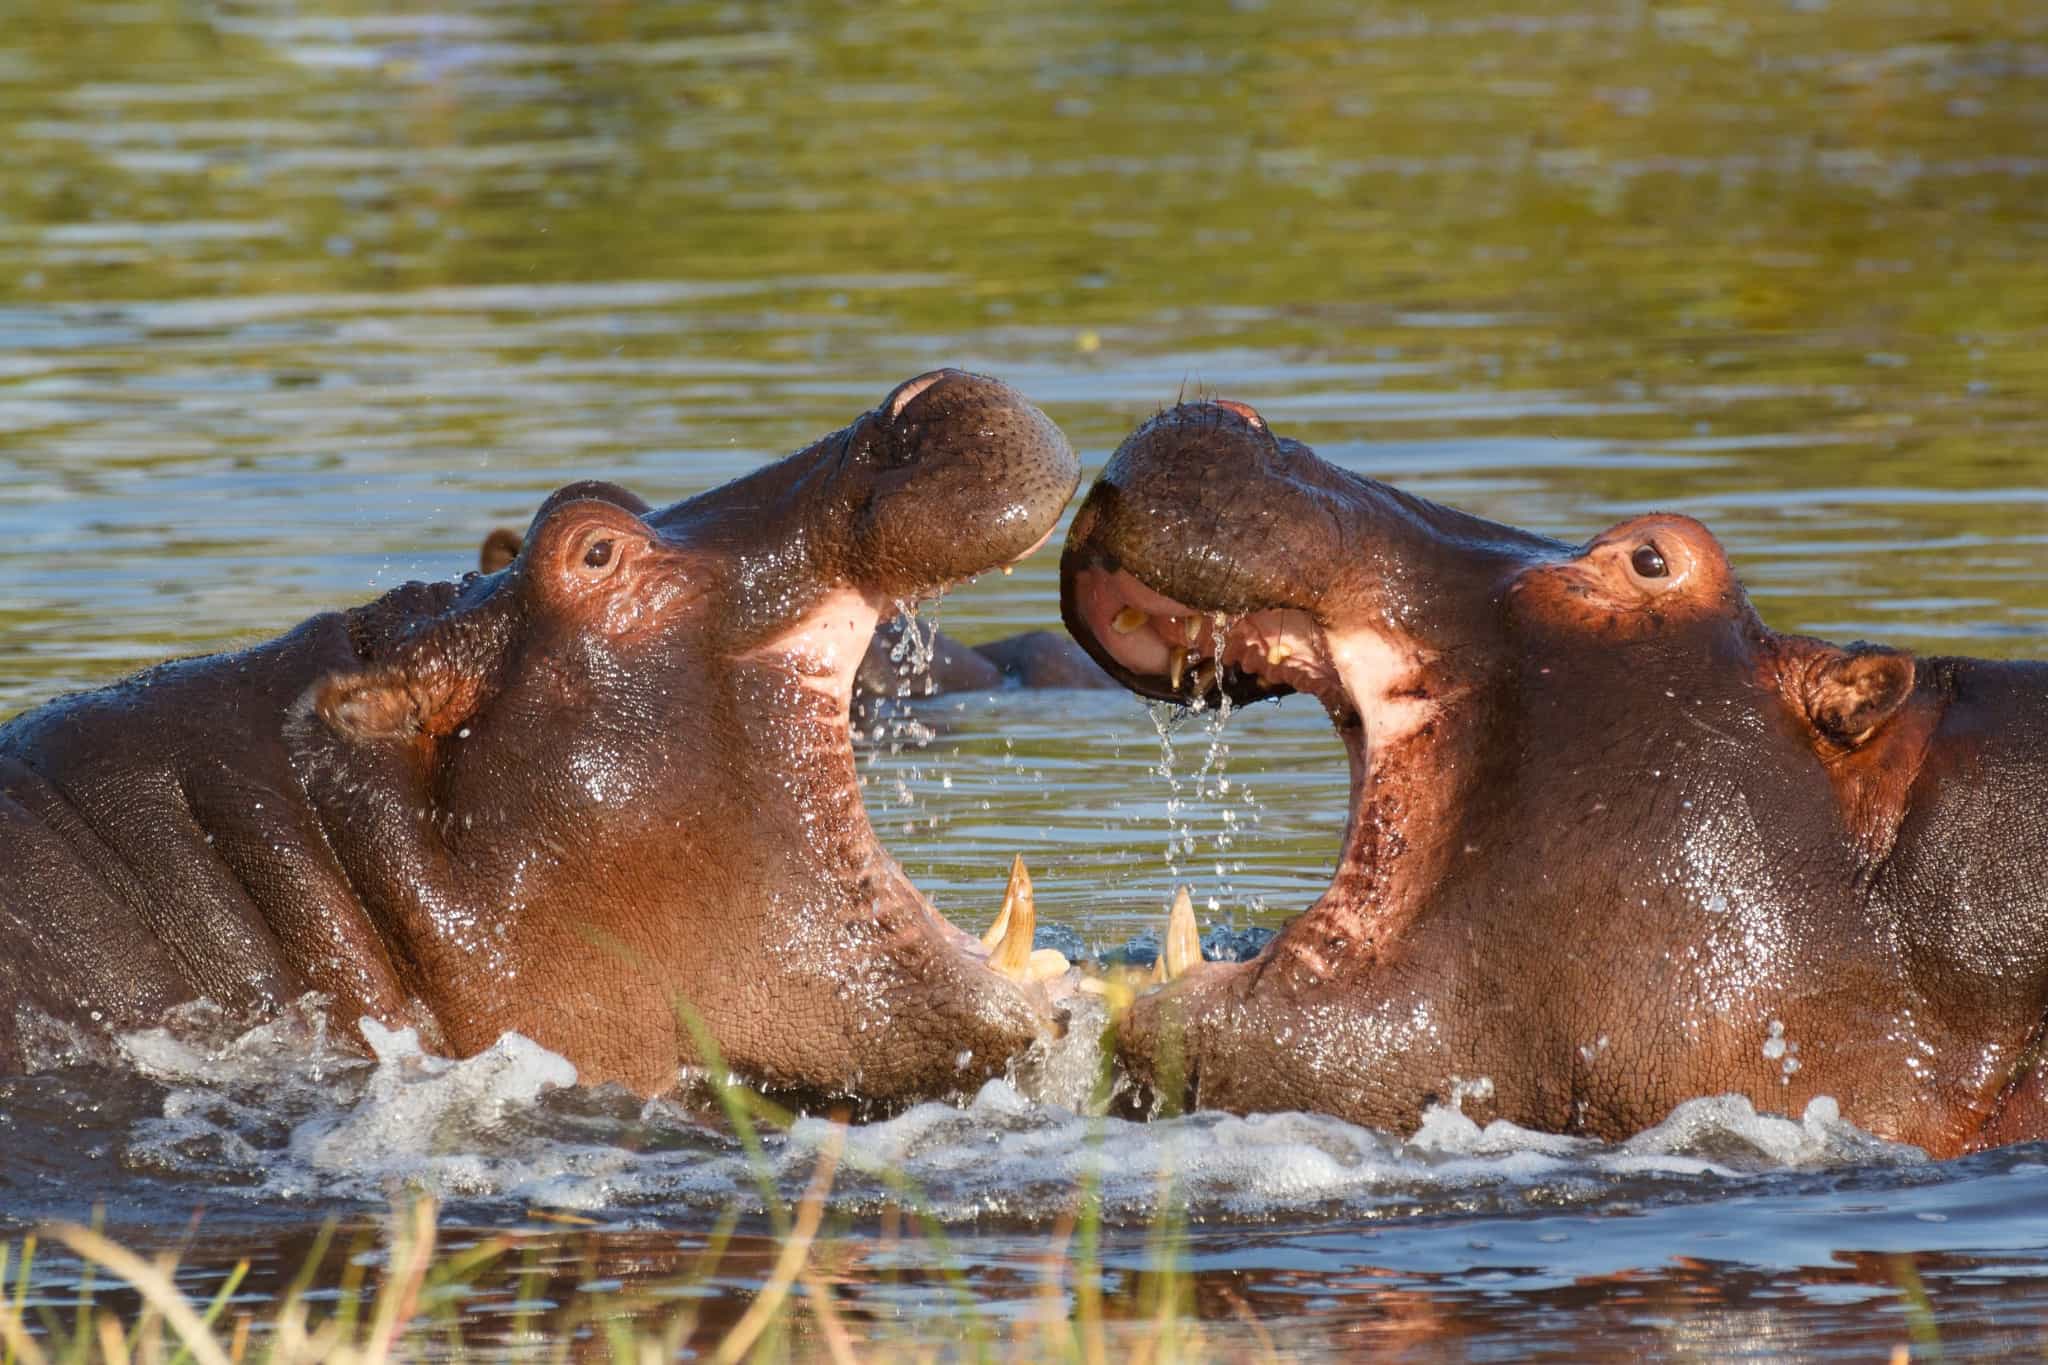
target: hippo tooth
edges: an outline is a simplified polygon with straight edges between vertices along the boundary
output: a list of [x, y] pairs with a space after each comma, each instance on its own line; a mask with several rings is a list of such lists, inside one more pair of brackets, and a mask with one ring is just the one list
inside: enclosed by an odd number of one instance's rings
[[1283, 642], [1275, 641], [1267, 649], [1265, 655], [1266, 662], [1270, 666], [1277, 666], [1291, 656], [1293, 649]]
[[1029, 879], [1019, 854], [1014, 857], [1004, 898], [997, 917], [980, 938], [983, 944], [993, 951], [1005, 939], [1011, 919], [1013, 907], [1019, 895], [1020, 879], [1024, 886], [1025, 894], [1029, 894]]
[[1178, 891], [1170, 912], [1163, 954], [1168, 981], [1177, 978], [1202, 959], [1199, 933], [1190, 896], [1186, 886], [1181, 886]]
[[1029, 874], [1019, 854], [1014, 860], [998, 924], [1004, 931], [994, 946], [990, 966], [1007, 976], [1028, 980], [1033, 951], [1032, 946], [1035, 930], [1035, 900]]
[[1025, 969], [1024, 979], [1033, 982], [1043, 982], [1063, 975], [1071, 969], [1071, 962], [1056, 949], [1044, 948], [1032, 950]]
[[1148, 614], [1134, 606], [1125, 606], [1116, 613], [1111, 623], [1113, 630], [1120, 635], [1128, 635], [1144, 627], [1149, 621]]
[[1187, 648], [1176, 646], [1171, 651], [1169, 657], [1169, 677], [1171, 690], [1178, 692], [1181, 688], [1188, 656]]
[[1164, 942], [1148, 979], [1149, 985], [1160, 985], [1176, 979], [1201, 958], [1199, 935], [1188, 888], [1184, 885], [1178, 888], [1170, 911]]
[[1215, 687], [1219, 676], [1219, 668], [1212, 662], [1198, 665], [1193, 676], [1194, 690], [1197, 695], [1205, 695]]

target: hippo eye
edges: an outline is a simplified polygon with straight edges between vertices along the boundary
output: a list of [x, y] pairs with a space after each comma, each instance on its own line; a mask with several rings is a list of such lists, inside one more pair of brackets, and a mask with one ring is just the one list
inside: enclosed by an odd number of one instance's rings
[[1654, 543], [1646, 543], [1636, 548], [1631, 557], [1632, 570], [1640, 577], [1648, 579], [1665, 577], [1669, 571], [1665, 559]]
[[611, 561], [613, 550], [613, 542], [607, 538], [594, 543], [589, 547], [584, 556], [585, 565], [592, 568], [602, 568]]

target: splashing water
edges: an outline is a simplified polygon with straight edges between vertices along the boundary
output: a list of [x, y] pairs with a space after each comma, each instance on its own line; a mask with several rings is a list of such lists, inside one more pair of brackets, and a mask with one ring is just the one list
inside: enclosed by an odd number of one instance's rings
[[[894, 603], [900, 625], [887, 655], [897, 679], [892, 699], [877, 708], [877, 719], [868, 737], [892, 758], [926, 750], [937, 734], [907, 703], [921, 696], [936, 659], [939, 631], [937, 602], [897, 599]], [[898, 833], [907, 836], [939, 828], [944, 820], [930, 812], [924, 794], [929, 785], [924, 765], [915, 763], [895, 771], [887, 786], [886, 798]], [[941, 772], [934, 774], [945, 785], [950, 785]]]
[[[1239, 1117], [1211, 1112], [1139, 1123], [1086, 1112], [1099, 1058], [1090, 1042], [1059, 1049], [982, 1086], [963, 1106], [930, 1102], [849, 1133], [847, 1174], [831, 1196], [834, 1207], [855, 1213], [909, 1200], [948, 1222], [994, 1216], [1038, 1222], [1070, 1212], [1084, 1187], [1096, 1189], [1111, 1220], [1143, 1223], [1170, 1201], [1194, 1217], [1270, 1220], [1310, 1211], [1364, 1216], [1414, 1210], [1503, 1215], [1538, 1209], [1627, 1207], [1638, 1200], [1717, 1197], [1728, 1183], [1844, 1166], [1907, 1168], [1925, 1160], [1916, 1150], [1881, 1141], [1844, 1122], [1832, 1100], [1816, 1098], [1799, 1118], [1764, 1116], [1736, 1095], [1688, 1101], [1659, 1124], [1619, 1144], [1534, 1132], [1500, 1120], [1480, 1126], [1454, 1105], [1433, 1107], [1407, 1138], [1305, 1113]], [[82, 1119], [96, 1141], [118, 1147], [125, 1170], [155, 1172], [177, 1191], [201, 1189], [258, 1204], [281, 1199], [380, 1206], [394, 1180], [465, 1205], [474, 1216], [520, 1215], [530, 1207], [569, 1209], [631, 1223], [683, 1209], [758, 1205], [756, 1169], [724, 1128], [676, 1098], [642, 1101], [614, 1087], [579, 1088], [570, 1063], [515, 1033], [465, 1061], [427, 1054], [412, 1031], [365, 1025], [371, 1058], [336, 1049], [320, 1000], [308, 997], [276, 1021], [238, 1032], [225, 1014], [204, 1007], [119, 1041], [142, 1079], [161, 1087], [161, 1105], [119, 1128], [104, 1117]], [[823, 1119], [803, 1118], [765, 1143], [768, 1173], [786, 1198], [795, 1198], [828, 1131]], [[1093, 1039], [1102, 1019], [1079, 1019], [1070, 1037]]]
[[[1206, 850], [1213, 859], [1206, 872], [1215, 880], [1203, 903], [1209, 917], [1237, 907], [1233, 875], [1243, 871], [1243, 863], [1233, 856], [1234, 847], [1246, 827], [1257, 825], [1256, 797], [1251, 787], [1234, 781], [1227, 772], [1232, 751], [1224, 736], [1235, 707], [1226, 693], [1213, 708], [1201, 697], [1189, 706], [1153, 701], [1147, 707], [1160, 742], [1160, 761], [1151, 771], [1167, 784], [1166, 810], [1168, 831], [1163, 860], [1176, 882], [1204, 875], [1193, 866]], [[1181, 731], [1199, 718], [1206, 738], [1199, 766], [1184, 779], [1177, 770], [1180, 754], [1176, 741]], [[1256, 897], [1244, 905], [1255, 912], [1264, 906]], [[1228, 626], [1219, 619], [1216, 629], [1219, 637]], [[1205, 817], [1213, 822], [1213, 828], [1204, 830]]]
[[[938, 631], [937, 602], [927, 604], [914, 600], [897, 599], [894, 603], [901, 626], [897, 637], [889, 651], [889, 660], [896, 666], [899, 682], [896, 696], [909, 697], [913, 679], [928, 675], [936, 658]], [[925, 620], [920, 614], [920, 608], [929, 605], [931, 612], [930, 620]]]

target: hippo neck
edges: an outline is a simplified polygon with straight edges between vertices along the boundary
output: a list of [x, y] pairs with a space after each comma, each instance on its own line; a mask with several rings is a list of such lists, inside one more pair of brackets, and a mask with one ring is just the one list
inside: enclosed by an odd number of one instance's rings
[[1374, 716], [1340, 729], [1351, 765], [1351, 808], [1335, 874], [1327, 890], [1274, 944], [1276, 962], [1287, 961], [1306, 987], [1371, 970], [1395, 939], [1407, 930], [1445, 877], [1463, 836], [1458, 812], [1466, 807], [1476, 768], [1477, 737], [1470, 717], [1471, 697], [1447, 687], [1434, 700], [1428, 715], [1400, 725], [1373, 727]]
[[779, 848], [784, 875], [806, 877], [873, 896], [889, 888], [891, 897], [917, 894], [878, 841], [863, 803], [851, 744], [850, 710], [853, 681], [881, 614], [878, 604], [852, 589], [831, 590], [793, 626], [734, 660], [721, 685], [727, 759], [723, 766], [748, 793], [734, 814], [765, 847]]

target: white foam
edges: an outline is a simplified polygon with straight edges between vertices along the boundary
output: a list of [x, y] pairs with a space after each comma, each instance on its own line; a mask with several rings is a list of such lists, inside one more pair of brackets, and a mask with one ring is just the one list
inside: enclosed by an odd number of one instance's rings
[[[1798, 1119], [1759, 1114], [1742, 1096], [1707, 1097], [1682, 1105], [1665, 1121], [1621, 1144], [1531, 1131], [1500, 1120], [1481, 1126], [1454, 1105], [1432, 1108], [1407, 1138], [1304, 1112], [1241, 1116], [1207, 1112], [1145, 1123], [1076, 1113], [1092, 1070], [1079, 1050], [1015, 1081], [991, 1080], [965, 1105], [929, 1103], [849, 1131], [832, 1202], [850, 1213], [901, 1202], [950, 1221], [988, 1217], [1041, 1220], [1075, 1209], [1090, 1191], [1112, 1221], [1142, 1221], [1169, 1207], [1197, 1217], [1276, 1218], [1307, 1211], [1466, 1210], [1641, 1199], [1647, 1188], [1740, 1181], [1785, 1170], [1924, 1159], [1915, 1150], [1880, 1141], [1844, 1122], [1832, 1100], [1816, 1099]], [[416, 1035], [363, 1021], [371, 1062], [334, 1050], [316, 1001], [279, 1020], [224, 1038], [219, 1017], [123, 1036], [120, 1045], [137, 1066], [169, 1087], [161, 1117], [139, 1125], [129, 1149], [137, 1165], [247, 1187], [256, 1197], [381, 1202], [395, 1181], [451, 1199], [561, 1208], [627, 1221], [689, 1207], [757, 1206], [764, 1177], [787, 1201], [800, 1193], [831, 1130], [825, 1119], [801, 1118], [787, 1134], [767, 1134], [758, 1171], [720, 1123], [673, 1100], [637, 1101], [616, 1090], [578, 1090], [570, 1063], [515, 1033], [470, 1059], [453, 1061], [424, 1052]]]
[[48, 1014], [26, 1003], [16, 1005], [15, 1021], [23, 1074], [30, 1074], [76, 1066], [109, 1063], [113, 1057], [104, 1037]]
[[482, 1150], [508, 1118], [532, 1107], [546, 1090], [574, 1086], [577, 1071], [568, 1061], [518, 1033], [506, 1033], [486, 1051], [457, 1062], [423, 1052], [415, 1029], [389, 1030], [367, 1017], [359, 1025], [377, 1061], [366, 1088], [351, 1110], [310, 1118], [291, 1134], [290, 1155], [314, 1170], [403, 1177], [445, 1194], [493, 1193], [501, 1186], [509, 1164], [515, 1177], [518, 1157], [495, 1157]]
[[252, 1025], [205, 999], [170, 1010], [163, 1025], [117, 1036], [116, 1045], [129, 1064], [154, 1079], [168, 1083], [225, 1086], [296, 1079], [318, 1084], [335, 1070], [359, 1070], [366, 1064], [359, 1054], [336, 1043], [331, 1036], [324, 997], [312, 993], [294, 1002], [273, 1018]]
[[1686, 1154], [1718, 1154], [1744, 1170], [1766, 1167], [1805, 1168], [1873, 1161], [1896, 1163], [1925, 1159], [1919, 1149], [1876, 1138], [1841, 1118], [1838, 1101], [1826, 1095], [1814, 1096], [1799, 1119], [1759, 1114], [1748, 1098], [1731, 1094], [1690, 1100], [1678, 1106], [1664, 1121], [1621, 1144], [1621, 1152], [1630, 1156], [1659, 1157]]

